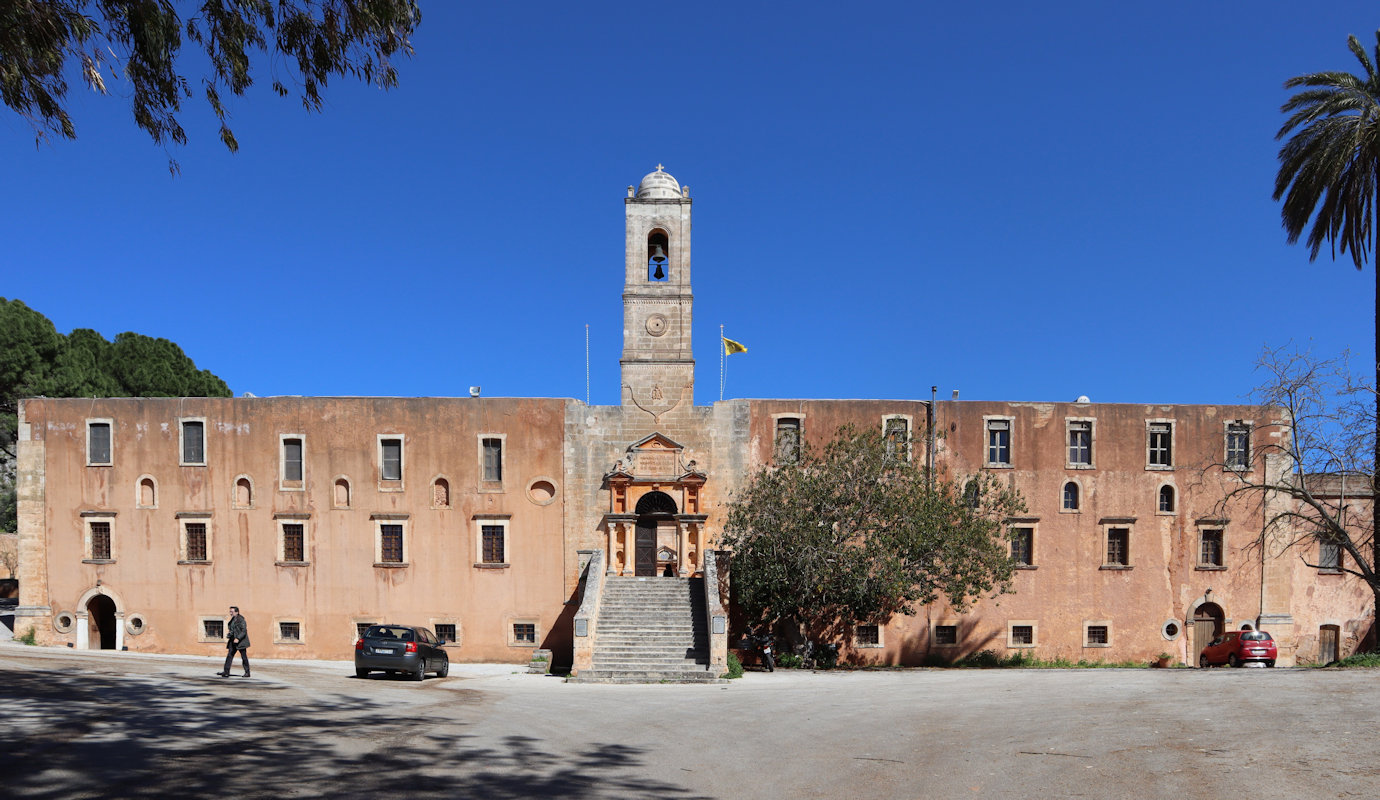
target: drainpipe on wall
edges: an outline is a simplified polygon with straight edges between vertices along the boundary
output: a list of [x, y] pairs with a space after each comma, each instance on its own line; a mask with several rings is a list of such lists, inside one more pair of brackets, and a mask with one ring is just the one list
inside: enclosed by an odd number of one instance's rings
[[934, 457], [935, 445], [935, 406], [937, 386], [931, 385], [931, 398], [928, 409], [927, 418], [927, 437], [928, 441], [927, 454], [927, 488], [932, 490], [933, 486]]

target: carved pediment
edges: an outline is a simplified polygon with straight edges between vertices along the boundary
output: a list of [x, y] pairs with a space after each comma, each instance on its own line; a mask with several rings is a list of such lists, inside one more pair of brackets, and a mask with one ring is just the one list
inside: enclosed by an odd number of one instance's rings
[[629, 452], [634, 452], [642, 450], [657, 451], [671, 451], [680, 452], [684, 450], [683, 446], [660, 433], [653, 433], [641, 439], [629, 446]]

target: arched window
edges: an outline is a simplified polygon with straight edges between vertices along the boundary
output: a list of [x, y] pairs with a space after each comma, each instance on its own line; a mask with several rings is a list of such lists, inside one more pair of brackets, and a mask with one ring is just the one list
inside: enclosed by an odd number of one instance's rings
[[1169, 485], [1165, 485], [1159, 489], [1158, 508], [1159, 512], [1171, 513], [1175, 511], [1175, 492], [1173, 487]]
[[145, 476], [139, 480], [138, 493], [138, 505], [143, 508], [157, 508], [156, 489], [156, 485], [154, 479], [150, 476]]
[[649, 233], [647, 241], [647, 258], [648, 280], [655, 282], [664, 282], [669, 280], [670, 265], [669, 260], [669, 242], [666, 232], [655, 228]]
[[433, 483], [433, 506], [438, 507], [450, 507], [450, 490], [448, 481], [444, 478], [438, 476]]
[[350, 487], [349, 482], [346, 478], [340, 477], [334, 483], [333, 505], [338, 508], [348, 508], [350, 505]]
[[1080, 492], [1078, 484], [1072, 481], [1068, 481], [1064, 486], [1063, 491], [1063, 495], [1062, 506], [1064, 510], [1077, 511], [1080, 507]]
[[674, 515], [678, 510], [675, 501], [670, 495], [660, 491], [652, 491], [640, 498], [634, 512], [639, 515], [663, 514]]

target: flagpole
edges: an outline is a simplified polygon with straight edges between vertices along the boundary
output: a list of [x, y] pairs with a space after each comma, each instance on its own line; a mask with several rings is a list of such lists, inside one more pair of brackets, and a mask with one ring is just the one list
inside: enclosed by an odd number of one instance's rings
[[590, 341], [589, 337], [590, 335], [589, 324], [585, 324], [585, 329], [586, 382], [586, 405], [589, 405], [590, 399]]
[[729, 360], [724, 352], [723, 339], [723, 327], [720, 323], [719, 330], [719, 400], [723, 401], [723, 383], [727, 376], [727, 370], [729, 370]]

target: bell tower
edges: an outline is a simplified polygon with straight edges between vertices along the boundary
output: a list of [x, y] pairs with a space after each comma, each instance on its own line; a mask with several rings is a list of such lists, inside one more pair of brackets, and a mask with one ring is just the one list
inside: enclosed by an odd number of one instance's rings
[[625, 203], [626, 230], [623, 335], [624, 347], [621, 359], [621, 404], [639, 407], [657, 418], [680, 405], [693, 406], [694, 361], [691, 346], [692, 300], [690, 266], [691, 202], [688, 187], [683, 188], [659, 164], [656, 171], [645, 176], [635, 190], [630, 185]]

